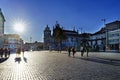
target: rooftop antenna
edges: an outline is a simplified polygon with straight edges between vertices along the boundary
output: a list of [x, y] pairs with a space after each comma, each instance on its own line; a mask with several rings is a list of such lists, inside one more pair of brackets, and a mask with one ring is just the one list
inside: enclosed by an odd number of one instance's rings
[[103, 20], [102, 18], [103, 24], [104, 22], [104, 26], [105, 28], [106, 21], [105, 17]]
[[75, 25], [73, 28], [73, 31], [75, 31]]
[[81, 35], [82, 33], [83, 28], [81, 26], [80, 31], [81, 29]]

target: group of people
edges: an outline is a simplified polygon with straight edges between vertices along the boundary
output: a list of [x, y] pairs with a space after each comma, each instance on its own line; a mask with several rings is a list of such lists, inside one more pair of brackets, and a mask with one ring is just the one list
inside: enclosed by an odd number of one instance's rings
[[10, 48], [0, 48], [0, 58], [6, 58], [10, 56]]
[[[84, 54], [85, 51], [86, 53], [86, 55], [88, 58], [89, 48], [88, 46], [82, 46], [80, 47], [81, 55], [82, 57]], [[76, 52], [76, 51], [75, 47], [69, 47], [68, 50], [68, 56], [71, 56], [71, 51], [73, 56], [74, 58], [74, 56]]]
[[76, 52], [76, 51], [75, 47], [69, 47], [68, 50], [68, 54], [69, 52], [68, 56], [71, 56], [71, 51], [74, 58], [74, 56]]

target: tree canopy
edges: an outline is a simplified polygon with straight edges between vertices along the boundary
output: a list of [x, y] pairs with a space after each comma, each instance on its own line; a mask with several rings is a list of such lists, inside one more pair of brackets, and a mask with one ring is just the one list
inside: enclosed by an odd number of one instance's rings
[[67, 37], [64, 31], [63, 32], [63, 27], [62, 29], [58, 23], [56, 23], [55, 28], [53, 30], [53, 36], [55, 40], [54, 40], [58, 45], [59, 43], [62, 48], [62, 41], [67, 39]]

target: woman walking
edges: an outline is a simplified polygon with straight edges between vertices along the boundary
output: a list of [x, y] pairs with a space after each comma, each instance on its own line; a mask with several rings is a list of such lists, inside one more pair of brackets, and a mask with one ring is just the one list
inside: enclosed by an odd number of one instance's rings
[[72, 50], [73, 54], [73, 58], [75, 53], [76, 53], [76, 50], [73, 46]]

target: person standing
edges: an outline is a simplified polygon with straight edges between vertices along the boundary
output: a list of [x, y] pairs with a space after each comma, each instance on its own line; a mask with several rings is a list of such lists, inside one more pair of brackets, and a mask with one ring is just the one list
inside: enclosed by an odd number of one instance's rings
[[5, 57], [6, 59], [8, 54], [8, 49], [6, 47], [4, 51]]
[[86, 51], [86, 55], [88, 58], [89, 48], [89, 43], [87, 42], [85, 47]]
[[8, 57], [10, 57], [10, 48], [8, 48]]
[[21, 54], [21, 48], [17, 48], [16, 55], [16, 57], [19, 57], [17, 56]]
[[24, 49], [22, 49], [23, 55], [24, 58]]
[[76, 50], [73, 46], [72, 50], [73, 54], [73, 58], [75, 53], [76, 53]]
[[69, 47], [68, 50], [68, 56], [70, 56], [71, 51], [71, 47]]
[[3, 52], [4, 52], [2, 47], [1, 49], [0, 47], [0, 55], [2, 59], [3, 57]]
[[84, 47], [82, 45], [80, 49], [81, 51], [81, 56], [83, 56], [84, 52]]

